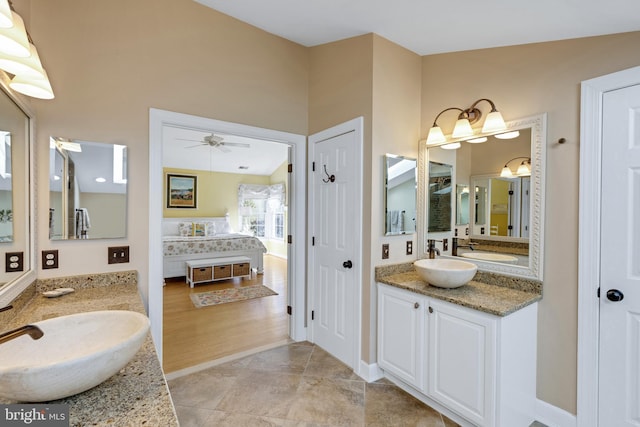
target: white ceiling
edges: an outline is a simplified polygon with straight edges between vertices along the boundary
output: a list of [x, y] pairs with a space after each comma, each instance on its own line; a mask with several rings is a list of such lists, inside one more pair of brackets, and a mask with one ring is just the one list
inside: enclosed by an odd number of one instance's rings
[[[286, 144], [231, 135], [217, 132], [165, 126], [163, 130], [163, 167], [258, 175], [271, 175], [288, 157], [288, 148]], [[250, 148], [230, 146], [225, 147], [226, 151], [201, 143], [206, 136], [210, 136], [213, 132], [217, 136], [222, 136], [225, 143], [232, 143], [249, 144]], [[248, 169], [239, 169], [245, 165]]]
[[489, 1], [367, 0], [194, 0], [199, 3], [267, 31], [305, 46], [313, 46], [373, 32], [420, 55], [513, 45], [626, 32], [640, 30], [640, 0], [494, 0]]

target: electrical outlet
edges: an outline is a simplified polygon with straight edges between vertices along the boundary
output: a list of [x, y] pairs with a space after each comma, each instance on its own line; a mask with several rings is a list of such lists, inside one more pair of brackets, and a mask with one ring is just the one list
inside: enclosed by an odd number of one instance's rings
[[382, 259], [388, 259], [389, 257], [389, 244], [383, 244], [382, 247]]
[[18, 272], [23, 271], [24, 267], [24, 252], [7, 252], [5, 255], [5, 272], [9, 273], [10, 272]]
[[129, 263], [129, 246], [120, 246], [118, 247], [108, 247], [108, 264], [125, 263]]
[[54, 269], [58, 268], [58, 250], [42, 250], [42, 269]]
[[412, 251], [413, 241], [409, 240], [410, 241], [406, 241], [406, 255], [412, 255]]

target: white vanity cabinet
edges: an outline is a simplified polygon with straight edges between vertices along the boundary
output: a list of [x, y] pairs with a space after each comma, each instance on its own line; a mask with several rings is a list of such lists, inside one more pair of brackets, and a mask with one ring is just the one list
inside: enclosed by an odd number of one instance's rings
[[378, 365], [385, 371], [393, 374], [407, 383], [422, 391], [424, 387], [424, 342], [423, 338], [426, 329], [425, 314], [426, 298], [417, 293], [409, 292], [385, 285], [380, 285], [378, 293]]
[[400, 380], [410, 393], [437, 409], [445, 408], [467, 421], [466, 425], [498, 427], [529, 426], [534, 419], [536, 380], [536, 344], [537, 302], [503, 317], [497, 316], [384, 284], [378, 284], [378, 365], [393, 380]]

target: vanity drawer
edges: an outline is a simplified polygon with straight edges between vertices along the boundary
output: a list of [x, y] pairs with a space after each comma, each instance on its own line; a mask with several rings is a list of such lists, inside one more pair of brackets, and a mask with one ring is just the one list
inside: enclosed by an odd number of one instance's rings
[[250, 273], [250, 264], [248, 263], [236, 263], [238, 264], [233, 264], [233, 276], [238, 276], [249, 275]]
[[212, 267], [201, 267], [199, 268], [193, 268], [192, 271], [192, 280], [195, 282], [209, 281], [213, 279], [212, 272]]
[[213, 278], [215, 279], [228, 278], [232, 276], [232, 265], [230, 264], [226, 264], [224, 265], [214, 266], [213, 269]]

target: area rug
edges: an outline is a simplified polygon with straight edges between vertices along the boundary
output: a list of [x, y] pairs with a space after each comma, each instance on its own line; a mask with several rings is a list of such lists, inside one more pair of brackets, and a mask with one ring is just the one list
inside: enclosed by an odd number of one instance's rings
[[193, 293], [190, 296], [194, 304], [197, 308], [245, 300], [275, 295], [279, 295], [278, 294], [266, 286], [260, 285], [253, 285], [251, 286], [236, 288], [230, 288], [206, 292], [200, 293]]

